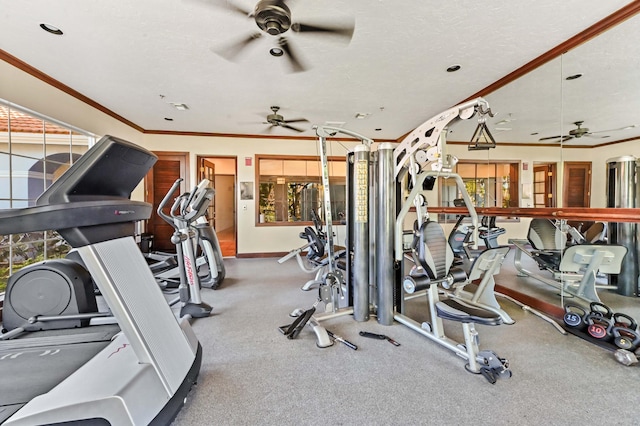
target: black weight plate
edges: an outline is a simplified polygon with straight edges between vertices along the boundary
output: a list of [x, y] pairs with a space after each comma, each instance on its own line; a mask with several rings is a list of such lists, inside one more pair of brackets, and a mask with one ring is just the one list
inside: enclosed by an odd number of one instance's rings
[[582, 322], [582, 318], [578, 314], [570, 312], [568, 312], [564, 314], [564, 322], [569, 326], [574, 327], [578, 327]]
[[587, 330], [590, 336], [599, 339], [605, 338], [607, 335], [606, 329], [602, 326], [599, 324], [590, 324]]

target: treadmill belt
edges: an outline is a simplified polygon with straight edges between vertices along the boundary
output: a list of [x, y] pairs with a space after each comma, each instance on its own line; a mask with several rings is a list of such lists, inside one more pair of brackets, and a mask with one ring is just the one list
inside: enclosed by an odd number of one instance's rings
[[[43, 346], [35, 345], [36, 341], [41, 340], [32, 338], [1, 342], [0, 347], [0, 411], [14, 404], [24, 404], [36, 396], [47, 392], [75, 371], [109, 344], [114, 333], [102, 333], [103, 341], [96, 340], [99, 333], [91, 333], [94, 341], [85, 341], [81, 343], [60, 343], [66, 341], [69, 336], [59, 336], [47, 338], [49, 345]], [[27, 344], [22, 348], [18, 344], [22, 341]], [[79, 340], [82, 334], [73, 334]], [[9, 343], [13, 346], [5, 348], [4, 345]]]

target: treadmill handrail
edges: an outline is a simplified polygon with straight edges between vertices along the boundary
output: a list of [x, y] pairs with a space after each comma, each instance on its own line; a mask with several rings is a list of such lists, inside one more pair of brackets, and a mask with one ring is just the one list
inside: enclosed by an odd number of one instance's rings
[[75, 201], [59, 204], [44, 205], [21, 208], [0, 210], [0, 235], [17, 234], [21, 233], [84, 227], [102, 225], [112, 223], [122, 223], [148, 219], [151, 215], [152, 205], [141, 201], [135, 201], [125, 198], [114, 198], [114, 199], [83, 201]]

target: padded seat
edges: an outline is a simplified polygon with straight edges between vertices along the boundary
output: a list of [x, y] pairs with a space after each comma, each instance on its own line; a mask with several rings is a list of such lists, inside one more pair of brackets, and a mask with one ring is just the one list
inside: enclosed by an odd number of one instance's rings
[[[455, 281], [463, 281], [467, 278], [464, 271], [451, 267], [453, 262], [453, 253], [440, 224], [432, 221], [425, 221], [417, 230], [412, 246], [414, 256], [426, 275], [433, 281], [442, 280], [451, 274]], [[437, 315], [441, 318], [464, 323], [476, 323], [486, 325], [498, 325], [503, 323], [502, 318], [494, 312], [462, 303], [454, 299], [449, 298], [435, 303]], [[472, 268], [473, 272], [478, 268]]]
[[545, 268], [557, 270], [561, 261], [563, 251], [566, 247], [567, 241], [567, 235], [559, 229], [548, 219], [534, 218], [530, 223], [529, 229], [527, 237], [531, 245], [534, 249], [533, 256], [539, 264], [541, 268]]
[[502, 320], [500, 316], [494, 313], [484, 309], [480, 309], [466, 305], [453, 299], [446, 299], [436, 303], [437, 315], [444, 319], [465, 323], [473, 323], [493, 326], [502, 324]]

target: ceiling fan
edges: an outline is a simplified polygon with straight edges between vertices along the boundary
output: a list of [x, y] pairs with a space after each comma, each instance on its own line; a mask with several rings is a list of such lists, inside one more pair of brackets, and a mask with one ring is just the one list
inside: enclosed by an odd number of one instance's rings
[[223, 5], [233, 12], [244, 16], [255, 22], [260, 31], [251, 33], [232, 43], [218, 49], [211, 49], [217, 54], [231, 61], [248, 46], [252, 44], [266, 34], [277, 38], [274, 46], [270, 48], [269, 53], [275, 57], [283, 56], [287, 58], [293, 72], [305, 71], [306, 69], [299, 56], [292, 47], [289, 38], [284, 34], [301, 33], [320, 34], [334, 36], [348, 42], [352, 37], [354, 29], [353, 21], [339, 25], [323, 25], [298, 22], [293, 21], [291, 12], [284, 0], [260, 0], [252, 11], [228, 1]]
[[289, 125], [291, 124], [289, 123], [308, 122], [308, 120], [303, 118], [299, 118], [290, 120], [285, 120], [283, 116], [277, 113], [281, 107], [277, 106], [271, 106], [272, 114], [267, 115], [266, 120], [263, 124], [271, 124], [266, 130], [268, 132], [272, 131], [276, 127], [280, 127], [295, 131], [296, 132], [303, 132], [304, 130], [300, 128]]
[[609, 133], [615, 131], [630, 129], [636, 127], [635, 125], [632, 125], [619, 128], [600, 131], [594, 132], [590, 132], [588, 128], [582, 126], [585, 121], [577, 121], [573, 123], [577, 128], [570, 130], [568, 135], [559, 135], [548, 137], [540, 138], [539, 141], [558, 139], [557, 143], [558, 142], [564, 142], [573, 139], [578, 139], [585, 136], [588, 137], [597, 137], [604, 138], [609, 137], [609, 135], [599, 136], [592, 136], [594, 135], [604, 133]]

